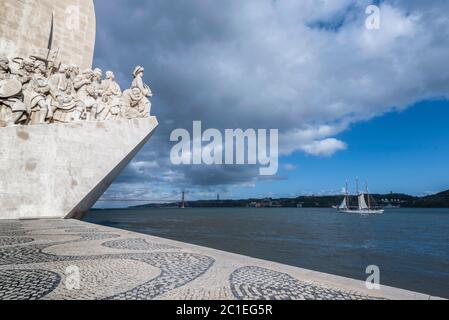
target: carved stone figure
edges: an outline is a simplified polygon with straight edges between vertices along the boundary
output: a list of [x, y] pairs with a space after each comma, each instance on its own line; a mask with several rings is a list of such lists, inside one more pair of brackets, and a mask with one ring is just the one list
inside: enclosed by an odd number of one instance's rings
[[0, 80], [5, 80], [9, 78], [10, 78], [11, 72], [11, 70], [9, 64], [9, 60], [8, 58], [4, 56], [0, 56]]
[[80, 68], [78, 66], [74, 65], [70, 65], [69, 67], [70, 79], [73, 81], [71, 82], [75, 82], [76, 77], [80, 74]]
[[37, 56], [29, 58], [14, 57], [12, 66], [9, 59], [0, 56], [0, 127], [15, 125], [30, 125], [48, 123], [65, 123], [73, 121], [104, 121], [122, 118], [129, 119], [150, 117], [151, 104], [148, 98], [153, 96], [151, 90], [143, 81], [144, 68], [137, 66], [133, 73], [134, 79], [130, 88], [122, 93], [120, 86], [116, 81], [113, 71], [106, 71], [106, 79], [102, 79], [102, 70], [98, 68], [93, 70], [87, 69], [80, 73], [79, 66], [62, 64], [58, 67]]
[[63, 63], [60, 67], [58, 72], [50, 77], [49, 82], [51, 98], [51, 102], [54, 122], [65, 122], [78, 121], [80, 120], [85, 108], [83, 102], [77, 100], [75, 94], [76, 93], [70, 77], [70, 70], [68, 66]]
[[16, 58], [12, 61], [19, 67], [15, 70], [12, 70], [12, 72], [13, 76], [21, 82], [24, 90], [26, 89], [34, 73], [35, 69], [35, 59], [28, 58], [24, 59], [20, 58]]
[[140, 66], [137, 66], [134, 71], [133, 73], [134, 79], [132, 83], [131, 88], [132, 89], [138, 88], [142, 94], [142, 98], [140, 102], [139, 103], [139, 110], [141, 113], [143, 117], [149, 116], [151, 112], [151, 104], [148, 98], [153, 96], [152, 92], [149, 86], [144, 83], [143, 78], [144, 72], [144, 68]]
[[103, 94], [118, 97], [120, 97], [122, 93], [120, 86], [115, 80], [115, 76], [113, 72], [111, 71], [107, 71], [106, 74], [106, 79], [102, 81]]
[[9, 64], [9, 59], [5, 57], [0, 57], [0, 127], [18, 124], [23, 124], [27, 121], [29, 112], [22, 100], [23, 95], [22, 92], [22, 85], [20, 81], [12, 77], [11, 70]]
[[106, 79], [102, 81], [101, 85], [102, 89], [102, 96], [99, 105], [97, 120], [104, 120], [117, 119], [120, 114], [120, 105], [121, 101], [120, 98], [122, 94], [121, 89], [119, 85], [115, 80], [115, 74], [111, 71], [106, 71]]
[[101, 98], [103, 94], [102, 80], [102, 76], [103, 74], [101, 69], [97, 68], [96, 67], [93, 71], [93, 77], [91, 91], [90, 93], [92, 97], [95, 101], [96, 102], [94, 106], [91, 111], [91, 115], [90, 119], [93, 120], [97, 119], [97, 115], [99, 111], [99, 104], [102, 99]]
[[45, 123], [47, 119], [52, 117], [52, 112], [50, 112], [49, 104], [47, 100], [47, 94], [51, 91], [47, 80], [45, 76], [46, 74], [46, 67], [44, 62], [37, 61], [35, 64], [35, 70], [33, 75], [27, 88], [23, 91], [24, 95], [24, 102], [27, 109], [31, 111], [31, 116], [30, 123], [33, 124], [41, 123], [39, 124]]
[[88, 121], [95, 119], [97, 111], [97, 98], [93, 84], [94, 72], [90, 69], [85, 69], [81, 74], [76, 77], [75, 81], [74, 86], [77, 91], [77, 97], [78, 101], [82, 101], [85, 107], [82, 117]]
[[145, 98], [142, 93], [138, 88], [129, 89], [124, 92], [122, 97], [121, 106], [121, 113], [122, 117], [126, 118], [126, 119], [139, 118], [145, 117], [145, 110], [145, 103], [143, 103], [143, 99]]

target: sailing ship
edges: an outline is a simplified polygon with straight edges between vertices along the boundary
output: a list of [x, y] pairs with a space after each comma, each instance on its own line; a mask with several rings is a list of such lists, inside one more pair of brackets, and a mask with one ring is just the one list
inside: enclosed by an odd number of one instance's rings
[[[345, 196], [343, 201], [337, 209], [338, 211], [343, 213], [358, 214], [382, 214], [386, 211], [384, 209], [380, 209], [372, 206], [373, 201], [371, 199], [368, 188], [368, 184], [366, 183], [366, 192], [359, 192], [358, 181], [357, 179], [357, 193], [358, 207], [350, 207], [350, 195], [348, 187], [348, 183], [346, 182]], [[368, 201], [367, 203], [366, 198]]]

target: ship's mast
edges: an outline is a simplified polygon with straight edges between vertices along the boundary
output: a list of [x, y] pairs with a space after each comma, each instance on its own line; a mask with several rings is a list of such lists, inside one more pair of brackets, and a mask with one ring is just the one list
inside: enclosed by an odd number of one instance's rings
[[362, 209], [362, 203], [360, 199], [360, 198], [362, 194], [360, 193], [359, 184], [359, 179], [357, 176], [356, 181], [357, 197], [358, 201], [358, 205], [359, 209]]
[[366, 190], [368, 201], [368, 206], [370, 210], [371, 208], [371, 204], [369, 191], [368, 187], [368, 183], [366, 180]]
[[346, 198], [346, 206], [349, 210], [349, 191], [348, 186], [348, 182], [346, 179], [346, 196], [345, 194]]
[[186, 208], [185, 201], [185, 191], [182, 192], [182, 197], [181, 208], [184, 209]]

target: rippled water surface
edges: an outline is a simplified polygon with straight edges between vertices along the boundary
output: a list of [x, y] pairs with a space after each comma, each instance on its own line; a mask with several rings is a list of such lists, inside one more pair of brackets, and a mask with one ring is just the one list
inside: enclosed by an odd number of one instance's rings
[[214, 208], [212, 209], [137, 209], [93, 211], [86, 217], [85, 221], [190, 243], [323, 272], [364, 280], [367, 276], [365, 272], [367, 266], [376, 265], [380, 267], [382, 284], [403, 288], [449, 298], [449, 209], [388, 209], [384, 215], [363, 216], [342, 214], [330, 209], [244, 209], [236, 208], [228, 209]]

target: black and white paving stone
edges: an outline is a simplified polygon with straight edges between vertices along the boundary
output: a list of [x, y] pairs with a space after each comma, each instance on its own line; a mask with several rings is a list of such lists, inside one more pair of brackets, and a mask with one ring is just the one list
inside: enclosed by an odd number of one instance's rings
[[158, 296], [189, 283], [203, 274], [209, 269], [214, 262], [214, 259], [210, 257], [185, 253], [157, 253], [151, 254], [130, 256], [130, 258], [145, 262], [162, 270], [161, 275], [156, 278], [133, 289], [108, 298], [106, 299], [115, 300], [140, 300], [153, 299]]
[[232, 274], [230, 279], [232, 292], [237, 299], [244, 300], [368, 300], [370, 297], [328, 288], [309, 283], [304, 282], [296, 279], [287, 274], [253, 266], [236, 269]]
[[60, 274], [44, 270], [0, 270], [0, 300], [37, 300], [43, 298], [57, 288], [61, 280]]
[[152, 251], [161, 250], [166, 250], [179, 249], [176, 247], [152, 242], [148, 242], [147, 240], [139, 238], [133, 239], [125, 239], [105, 242], [105, 243], [101, 244], [106, 247], [121, 250], [148, 250]]
[[21, 244], [29, 243], [34, 241], [34, 239], [33, 238], [23, 237], [12, 237], [8, 236], [6, 237], [0, 237], [0, 247], [16, 245]]
[[[363, 282], [313, 272], [306, 270], [178, 242], [90, 224], [74, 220], [34, 220], [30, 221], [0, 221], [0, 300], [78, 299], [83, 300], [105, 299], [110, 300], [187, 299], [297, 300], [310, 299], [335, 299], [340, 300], [394, 298], [413, 299], [427, 299], [431, 297], [388, 287], [380, 292], [367, 291]], [[66, 284], [75, 281], [79, 285], [73, 288]]]

